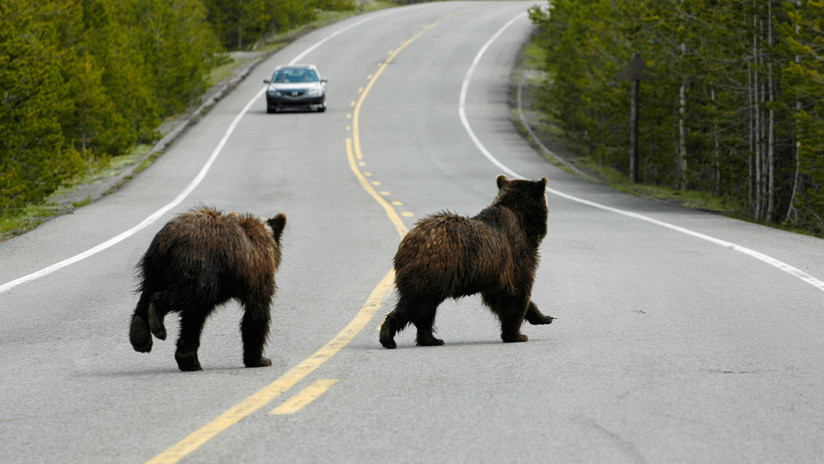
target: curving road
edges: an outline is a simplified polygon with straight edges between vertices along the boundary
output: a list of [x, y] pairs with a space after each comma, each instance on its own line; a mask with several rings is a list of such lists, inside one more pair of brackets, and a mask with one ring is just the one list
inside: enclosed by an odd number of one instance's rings
[[[444, 2], [404, 7], [359, 16], [309, 34], [270, 58], [180, 138], [154, 164], [116, 193], [0, 245], [0, 437], [2, 462], [261, 462], [815, 462], [824, 456], [824, 245], [820, 240], [624, 195], [567, 175], [535, 154], [511, 122], [509, 74], [519, 49], [533, 29], [525, 14], [529, 2]], [[391, 260], [400, 238], [417, 218], [443, 209], [472, 215], [492, 201], [497, 174], [549, 179], [550, 220], [532, 300], [558, 320], [550, 326], [524, 326], [529, 343], [501, 344], [495, 318], [474, 297], [443, 304], [436, 321], [444, 347], [416, 348], [412, 329], [399, 334], [397, 351], [380, 348], [376, 329], [396, 300], [391, 288]], [[154, 234], [174, 215], [200, 204], [270, 216], [282, 211], [288, 218], [269, 343], [270, 368], [242, 368], [238, 305], [230, 303], [207, 322], [200, 354], [204, 372], [179, 373], [173, 357], [176, 324], [169, 320], [170, 340], [156, 343], [150, 355], [133, 352], [126, 333], [136, 299], [134, 267]], [[266, 115], [261, 83], [278, 63], [314, 62], [329, 79], [328, 112]]]

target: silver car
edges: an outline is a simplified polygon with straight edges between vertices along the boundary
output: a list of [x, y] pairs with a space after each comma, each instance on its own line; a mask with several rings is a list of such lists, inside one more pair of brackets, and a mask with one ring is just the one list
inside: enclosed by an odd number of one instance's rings
[[273, 113], [288, 108], [314, 109], [320, 112], [324, 112], [326, 108], [325, 101], [327, 80], [321, 78], [317, 67], [313, 65], [281, 65], [276, 68], [271, 80], [263, 80], [268, 86], [266, 93], [267, 113]]

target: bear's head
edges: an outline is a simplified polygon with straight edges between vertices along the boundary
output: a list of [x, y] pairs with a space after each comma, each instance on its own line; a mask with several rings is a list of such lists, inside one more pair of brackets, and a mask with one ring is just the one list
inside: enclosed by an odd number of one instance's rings
[[539, 242], [547, 234], [547, 226], [548, 208], [546, 194], [547, 179], [544, 177], [537, 181], [510, 179], [503, 175], [499, 175], [496, 180], [498, 188], [498, 194], [493, 204], [511, 209], [520, 219], [528, 237], [532, 238]]

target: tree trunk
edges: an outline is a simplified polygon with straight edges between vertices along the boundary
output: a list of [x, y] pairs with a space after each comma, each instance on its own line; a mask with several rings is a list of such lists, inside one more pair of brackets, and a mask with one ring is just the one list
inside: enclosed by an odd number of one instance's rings
[[[769, 106], [767, 160], [767, 208], [766, 219], [770, 221], [774, 221], [775, 207], [775, 175], [774, 171], [775, 163], [775, 139], [774, 135], [775, 117], [774, 110], [771, 104]], [[767, 1], [768, 15], [767, 27], [768, 45], [769, 54], [768, 58], [768, 102], [773, 103], [775, 98], [774, 89], [772, 60], [773, 32], [773, 22], [771, 5], [773, 0]]]
[[758, 22], [756, 13], [754, 11], [753, 24], [753, 83], [752, 87], [753, 97], [753, 107], [754, 159], [753, 165], [755, 170], [754, 175], [755, 184], [753, 188], [754, 192], [754, 217], [761, 220], [762, 214], [762, 206], [763, 202], [762, 197], [762, 138], [761, 109], [760, 105], [761, 97], [761, 89], [759, 75], [759, 67], [760, 63], [758, 45]]
[[753, 65], [751, 60], [748, 64], [748, 90], [749, 124], [749, 138], [748, 175], [748, 205], [752, 214], [754, 214], [755, 196], [755, 160], [754, 156], [755, 152], [755, 117], [753, 109], [754, 107]]
[[[785, 219], [785, 221], [795, 225], [797, 221], [797, 212], [795, 208], [795, 200], [798, 193], [799, 185], [800, 159], [799, 154], [800, 146], [798, 130], [796, 126], [795, 141], [793, 151], [794, 172], [792, 186], [792, 191]], [[801, 102], [797, 100], [795, 103], [795, 115], [802, 110]], [[794, 60], [796, 64], [801, 64], [801, 55], [796, 55]], [[793, 29], [798, 37], [800, 29], [797, 22]], [[794, 0], [796, 10], [800, 7], [800, 0]]]
[[712, 136], [714, 146], [713, 159], [713, 191], [715, 195], [720, 195], [720, 183], [721, 177], [720, 170], [720, 151], [719, 130], [716, 118], [717, 111], [715, 90], [711, 89], [710, 94], [713, 107], [713, 113]]
[[[687, 171], [686, 150], [686, 126], [685, 122], [686, 106], [686, 98], [687, 82], [685, 78], [681, 84], [679, 91], [679, 138], [677, 159], [678, 163], [677, 173], [678, 177], [678, 188], [683, 191], [686, 187], [686, 175]], [[686, 44], [681, 42], [681, 52], [682, 60], [686, 52]]]

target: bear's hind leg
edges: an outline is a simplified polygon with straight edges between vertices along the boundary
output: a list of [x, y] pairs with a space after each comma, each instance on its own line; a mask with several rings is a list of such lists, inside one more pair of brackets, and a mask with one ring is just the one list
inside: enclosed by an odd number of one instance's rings
[[135, 351], [147, 353], [151, 351], [153, 343], [149, 327], [148, 318], [148, 308], [150, 304], [151, 297], [151, 293], [147, 291], [143, 291], [137, 304], [136, 308], [132, 317], [129, 335], [131, 343]]
[[247, 368], [261, 367], [271, 366], [271, 360], [263, 356], [264, 346], [269, 332], [270, 316], [268, 305], [253, 305], [244, 305], [245, 310], [244, 315], [241, 321], [241, 330], [244, 352], [243, 356], [244, 364]]
[[162, 291], [153, 295], [149, 304], [147, 312], [148, 314], [148, 323], [151, 333], [160, 340], [165, 340], [167, 335], [164, 323], [165, 315], [168, 313], [167, 304], [164, 299], [165, 296]]
[[195, 306], [184, 309], [181, 313], [180, 330], [175, 356], [178, 366], [181, 371], [197, 371], [202, 370], [197, 353], [200, 343], [200, 338], [205, 321], [208, 314], [213, 308]]
[[433, 304], [421, 304], [416, 316], [412, 320], [417, 329], [416, 342], [418, 346], [439, 346], [444, 344], [444, 340], [436, 338], [433, 334], [434, 330], [434, 323], [437, 307], [440, 302]]
[[504, 343], [519, 342], [524, 342], [528, 340], [527, 336], [519, 332], [527, 309], [527, 304], [523, 298], [502, 293], [484, 292], [482, 296], [484, 303], [498, 316], [501, 323], [501, 337]]
[[393, 336], [403, 328], [400, 324], [394, 311], [388, 313], [381, 327], [379, 339], [382, 346], [388, 349], [393, 349], [397, 347], [396, 343]]
[[394, 340], [394, 336], [408, 325], [411, 321], [411, 316], [414, 309], [408, 298], [401, 295], [397, 304], [394, 310], [388, 313], [381, 327], [379, 340], [382, 346], [388, 349], [393, 349], [397, 346]]
[[545, 315], [540, 312], [534, 302], [530, 301], [528, 305], [526, 313], [525, 318], [530, 324], [535, 325], [552, 324], [554, 317]]

